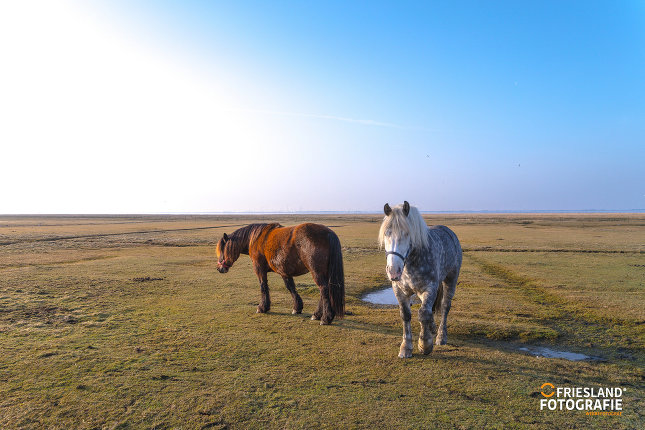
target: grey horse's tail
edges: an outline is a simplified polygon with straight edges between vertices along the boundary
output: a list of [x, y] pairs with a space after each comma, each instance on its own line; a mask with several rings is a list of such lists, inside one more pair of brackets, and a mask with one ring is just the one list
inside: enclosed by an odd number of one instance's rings
[[433, 305], [433, 314], [436, 314], [437, 310], [441, 308], [442, 300], [443, 302], [444, 288], [444, 282], [440, 282], [439, 285], [435, 301]]
[[345, 296], [344, 273], [341, 245], [337, 236], [334, 232], [330, 232], [329, 237], [329, 246], [328, 269], [329, 278], [328, 283], [330, 300], [335, 316], [342, 319], [345, 313]]

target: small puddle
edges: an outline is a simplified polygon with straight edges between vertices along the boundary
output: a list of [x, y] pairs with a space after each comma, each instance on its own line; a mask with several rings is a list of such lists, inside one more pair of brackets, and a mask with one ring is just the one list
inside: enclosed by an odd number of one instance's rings
[[[396, 297], [392, 288], [388, 286], [380, 290], [379, 290], [365, 294], [362, 298], [362, 300], [373, 304], [382, 305], [399, 305], [398, 301]], [[420, 303], [420, 301], [416, 295], [412, 295], [410, 298], [410, 304]]]
[[603, 360], [599, 357], [589, 356], [584, 354], [571, 352], [567, 351], [560, 351], [545, 347], [530, 346], [526, 346], [517, 348], [517, 350], [525, 352], [531, 355], [539, 357], [552, 358], [560, 358], [572, 361], [595, 360]]
[[381, 290], [371, 292], [363, 296], [362, 300], [373, 304], [386, 305], [398, 305], [398, 301], [391, 287], [388, 287]]

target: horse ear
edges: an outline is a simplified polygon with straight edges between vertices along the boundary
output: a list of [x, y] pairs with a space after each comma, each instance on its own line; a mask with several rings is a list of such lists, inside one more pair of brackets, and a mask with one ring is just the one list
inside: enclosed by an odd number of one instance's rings
[[229, 239], [228, 235], [225, 233], [224, 232], [223, 237], [224, 241], [228, 241]]
[[404, 200], [403, 211], [406, 217], [407, 216], [408, 216], [410, 210], [410, 206], [408, 202]]
[[384, 206], [384, 212], [386, 216], [389, 216], [392, 212], [392, 210], [388, 203], [387, 202]]

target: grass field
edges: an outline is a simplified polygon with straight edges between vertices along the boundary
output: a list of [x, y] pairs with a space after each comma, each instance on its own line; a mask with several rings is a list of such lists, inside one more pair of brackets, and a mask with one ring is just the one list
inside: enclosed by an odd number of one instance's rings
[[[402, 360], [397, 358], [402, 326], [396, 306], [372, 306], [359, 299], [364, 293], [387, 286], [384, 253], [376, 248], [380, 215], [289, 216], [0, 217], [0, 428], [216, 428], [615, 428], [642, 428], [645, 424], [645, 215], [465, 215], [426, 216], [429, 224], [446, 224], [458, 234], [464, 250], [464, 263], [449, 319], [448, 345], [436, 347], [431, 355]], [[295, 280], [305, 304], [303, 315], [291, 315], [291, 298], [277, 274], [268, 275], [273, 308], [269, 314], [255, 314], [260, 292], [248, 258], [243, 255], [227, 275], [215, 271], [214, 245], [221, 234], [255, 221], [279, 221], [286, 226], [310, 220], [330, 226], [339, 235], [344, 251], [348, 316], [327, 327], [310, 320], [319, 292], [308, 274]], [[545, 381], [558, 386], [623, 387], [623, 416], [588, 416], [578, 411], [539, 411], [540, 387]], [[603, 360], [575, 362], [530, 356], [517, 350], [527, 344], [588, 354]], [[419, 328], [413, 307], [413, 332]]]

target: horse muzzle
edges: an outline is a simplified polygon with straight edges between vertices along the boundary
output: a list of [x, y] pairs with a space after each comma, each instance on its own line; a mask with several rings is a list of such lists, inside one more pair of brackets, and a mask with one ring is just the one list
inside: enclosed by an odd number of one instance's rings
[[217, 271], [220, 273], [227, 273], [232, 265], [233, 264], [228, 264], [224, 261], [225, 262], [218, 262], [217, 267]]
[[397, 282], [401, 280], [401, 275], [391, 276], [388, 275], [388, 276], [392, 282]]
[[[405, 266], [408, 254], [404, 255], [394, 251], [386, 251], [386, 260], [388, 260], [388, 264], [386, 266], [386, 271], [389, 279], [396, 282], [400, 280]], [[399, 259], [394, 259], [395, 255]]]
[[400, 281], [402, 276], [402, 267], [401, 270], [396, 270], [395, 268], [388, 266], [386, 269], [387, 275], [390, 280], [396, 282], [396, 281]]

